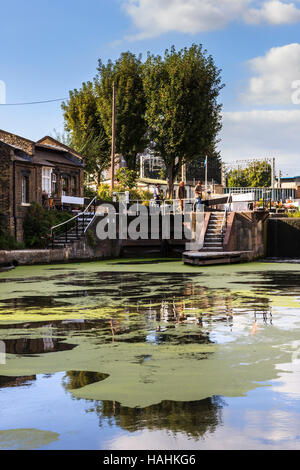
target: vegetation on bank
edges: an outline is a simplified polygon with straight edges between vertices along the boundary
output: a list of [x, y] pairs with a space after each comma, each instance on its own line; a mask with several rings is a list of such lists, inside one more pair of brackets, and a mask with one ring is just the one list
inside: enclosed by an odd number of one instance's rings
[[[24, 237], [24, 243], [27, 248], [44, 248], [48, 247], [51, 231], [51, 227], [55, 226], [72, 218], [73, 216], [66, 212], [53, 210], [53, 211], [45, 209], [39, 204], [35, 203], [32, 203], [28, 210], [23, 223]], [[59, 228], [56, 233], [57, 235], [59, 232]]]

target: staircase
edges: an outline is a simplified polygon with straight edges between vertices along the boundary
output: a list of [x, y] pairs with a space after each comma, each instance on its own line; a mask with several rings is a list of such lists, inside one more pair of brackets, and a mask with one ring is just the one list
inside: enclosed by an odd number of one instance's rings
[[94, 197], [89, 203], [87, 207], [81, 212], [72, 218], [66, 221], [51, 228], [51, 233], [50, 248], [54, 249], [57, 248], [64, 248], [79, 240], [85, 236], [87, 229], [91, 223], [95, 216], [96, 211], [97, 197]]
[[51, 239], [52, 248], [63, 248], [68, 246], [84, 237], [86, 230], [90, 224], [94, 217], [94, 212], [86, 212], [81, 214], [75, 219], [73, 219], [75, 224], [73, 227], [68, 229], [67, 225], [66, 223], [66, 228], [65, 232], [58, 235], [54, 235], [52, 241]]
[[204, 243], [202, 251], [212, 251], [216, 252], [219, 251], [223, 251], [223, 238], [224, 240], [223, 225], [225, 221], [226, 215], [224, 211], [220, 212], [212, 212], [210, 216], [209, 223], [205, 234]]

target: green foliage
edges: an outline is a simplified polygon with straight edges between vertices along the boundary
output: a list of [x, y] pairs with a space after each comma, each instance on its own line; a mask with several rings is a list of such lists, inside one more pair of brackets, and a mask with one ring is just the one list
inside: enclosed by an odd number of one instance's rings
[[82, 83], [82, 88], [79, 90], [75, 89], [69, 92], [69, 101], [62, 103], [62, 108], [64, 112], [65, 126], [66, 131], [70, 133], [72, 142], [74, 148], [85, 157], [85, 170], [87, 174], [96, 174], [98, 182], [100, 182], [100, 175], [104, 168], [106, 168], [110, 160], [110, 144], [102, 122], [101, 117], [98, 111], [98, 104], [95, 89], [92, 82]]
[[50, 133], [51, 137], [52, 137], [63, 144], [72, 148], [73, 146], [72, 135], [70, 132], [64, 131], [61, 132], [57, 131], [54, 127], [53, 131], [53, 135], [51, 134]]
[[136, 171], [135, 170], [131, 170], [127, 168], [120, 168], [116, 173], [115, 177], [117, 181], [119, 181], [120, 186], [125, 189], [131, 189], [135, 187], [138, 179], [138, 175]]
[[90, 247], [95, 248], [97, 245], [97, 240], [95, 235], [93, 231], [94, 230], [89, 229], [86, 233], [86, 236], [88, 244]]
[[207, 154], [214, 155], [217, 139], [217, 135], [221, 128], [221, 106], [216, 102], [222, 87], [219, 71], [216, 67], [213, 60], [202, 47], [194, 44], [189, 48], [185, 48], [177, 52], [174, 46], [165, 52], [164, 58], [149, 54], [143, 69], [143, 80], [147, 106], [146, 111], [146, 117], [149, 128], [149, 134], [153, 149], [162, 157], [167, 169], [169, 184], [169, 194], [172, 194], [174, 180], [183, 163], [187, 163]]
[[84, 187], [84, 197], [87, 198], [93, 198], [97, 196], [97, 191], [89, 187], [85, 184]]
[[101, 183], [98, 188], [98, 189], [97, 193], [100, 200], [105, 201], [112, 201], [112, 196], [111, 189], [109, 185], [110, 184], [102, 183]]
[[116, 153], [122, 154], [126, 162], [129, 169], [134, 170], [136, 169], [137, 154], [144, 151], [146, 144], [145, 97], [143, 89], [141, 56], [137, 57], [129, 51], [121, 54], [120, 58], [113, 62], [109, 60], [105, 66], [99, 59], [98, 68], [98, 74], [95, 79], [95, 87], [97, 98], [97, 109], [103, 123], [107, 136], [111, 137], [112, 123], [112, 95], [113, 83], [115, 83], [116, 95], [116, 111], [115, 115], [116, 145]]
[[[129, 195], [130, 201], [150, 201], [153, 197], [153, 193], [149, 191], [136, 188], [130, 188], [129, 191]], [[111, 189], [109, 185], [104, 183], [100, 183], [98, 190], [98, 196], [100, 200], [105, 201], [112, 201], [113, 198]], [[128, 187], [124, 187], [120, 184], [115, 186], [114, 191], [117, 195], [118, 200], [118, 193], [124, 193], [125, 190], [128, 190]]]
[[271, 183], [271, 165], [265, 162], [252, 162], [247, 168], [243, 169], [238, 169], [230, 171], [227, 177], [227, 187], [270, 187]]
[[292, 212], [286, 212], [285, 215], [290, 218], [300, 218], [300, 211], [298, 208], [296, 211]]
[[[50, 238], [51, 227], [57, 225], [73, 217], [67, 213], [59, 211], [50, 211], [43, 208], [40, 204], [32, 203], [28, 210], [23, 223], [24, 237], [24, 241], [27, 248], [47, 248]], [[55, 233], [58, 234], [59, 230]]]
[[130, 200], [133, 201], [150, 201], [152, 198], [153, 200], [153, 193], [150, 192], [150, 191], [134, 188], [132, 188], [129, 192]]
[[109, 157], [111, 145], [112, 115], [112, 90], [115, 83], [116, 97], [116, 153], [123, 155], [129, 170], [136, 170], [137, 155], [145, 150], [147, 144], [163, 159], [166, 169], [164, 175], [169, 179], [169, 192], [172, 196], [173, 183], [183, 163], [202, 161], [205, 155], [209, 155], [211, 160], [210, 168], [216, 167], [216, 171], [220, 170], [219, 157], [216, 151], [217, 135], [221, 128], [221, 106], [217, 101], [220, 91], [223, 87], [220, 76], [220, 70], [216, 68], [213, 59], [201, 45], [194, 44], [189, 48], [185, 48], [177, 52], [174, 46], [165, 52], [164, 57], [149, 54], [145, 64], [131, 52], [122, 53], [116, 61], [109, 60], [106, 65], [99, 59], [98, 72], [93, 82], [82, 83], [82, 89], [70, 91], [68, 102], [62, 104], [66, 131], [71, 133], [71, 137], [74, 148], [86, 157], [86, 173], [91, 174], [97, 173], [99, 185], [101, 172], [109, 165]]

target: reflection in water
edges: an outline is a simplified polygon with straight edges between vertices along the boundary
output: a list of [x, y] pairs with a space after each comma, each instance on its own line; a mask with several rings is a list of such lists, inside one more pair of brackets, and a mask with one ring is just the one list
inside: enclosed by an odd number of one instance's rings
[[72, 350], [76, 345], [71, 344], [62, 342], [50, 336], [46, 336], [43, 338], [26, 338], [26, 337], [14, 339], [4, 339], [6, 353], [11, 354], [26, 355], [30, 355], [62, 351]]
[[0, 388], [11, 387], [27, 386], [31, 385], [32, 381], [36, 380], [36, 376], [34, 374], [30, 376], [11, 377], [5, 376], [0, 376]]
[[[144, 429], [159, 430], [163, 429], [175, 432], [183, 432], [189, 436], [198, 437], [202, 436], [207, 432], [214, 432], [217, 426], [222, 424], [221, 414], [222, 408], [225, 404], [224, 400], [220, 397], [215, 396], [211, 398], [190, 402], [163, 401], [157, 404], [142, 408], [136, 407], [132, 408], [124, 406], [117, 402], [113, 401], [93, 401], [91, 406], [85, 411], [96, 413], [99, 419], [99, 426], [102, 427], [106, 422], [111, 426], [117, 426], [127, 431], [133, 432]], [[110, 375], [93, 372], [85, 371], [67, 371], [63, 381], [64, 387], [68, 390], [76, 389], [96, 382], [105, 380]]]
[[108, 422], [112, 426], [117, 426], [127, 431], [132, 432], [139, 431], [144, 429], [155, 430], [168, 430], [174, 432], [181, 432], [196, 439], [208, 432], [213, 433], [216, 428], [222, 424], [222, 408], [225, 404], [222, 398], [216, 396], [199, 401], [187, 402], [163, 401], [161, 403], [149, 406], [145, 408], [131, 408], [125, 407], [116, 402], [108, 401], [96, 402], [91, 409], [92, 412], [96, 412], [99, 418], [99, 425], [103, 426], [104, 422]]
[[109, 377], [109, 374], [99, 373], [100, 372], [84, 371], [68, 371], [66, 373], [64, 385], [66, 389], [71, 390], [77, 389], [93, 383], [102, 381]]
[[[278, 270], [279, 271], [269, 271], [267, 270], [257, 276], [254, 272], [256, 279], [251, 279], [251, 284], [255, 289], [257, 293], [265, 292], [272, 293], [272, 295], [300, 295], [300, 276], [299, 271], [291, 271], [287, 272]], [[241, 281], [241, 283], [247, 283], [250, 281]], [[245, 275], [242, 271], [240, 274]]]
[[[58, 395], [62, 386], [64, 395], [72, 404], [76, 413], [76, 405], [84, 406], [87, 416], [96, 415], [101, 430], [116, 429], [132, 433], [143, 430], [163, 431], [181, 433], [197, 441], [221, 428], [224, 424], [225, 402], [222, 396], [226, 387], [231, 397], [246, 394], [255, 381], [272, 380], [275, 376], [276, 364], [289, 361], [288, 349], [280, 355], [281, 341], [287, 345], [290, 339], [288, 331], [284, 337], [271, 303], [270, 295], [300, 295], [299, 276], [297, 272], [264, 272], [247, 274], [247, 290], [228, 288], [228, 284], [206, 287], [202, 276], [178, 273], [163, 274], [153, 273], [119, 273], [105, 272], [85, 273], [78, 271], [51, 277], [52, 281], [57, 288], [56, 292], [45, 290], [45, 295], [25, 291], [32, 280], [16, 280], [20, 292], [15, 291], [14, 299], [1, 299], [1, 314], [7, 312], [11, 308], [23, 311], [22, 322], [0, 323], [0, 338], [4, 341], [8, 355], [34, 356], [30, 365], [36, 364], [36, 355], [61, 352], [60, 358], [68, 358], [60, 370], [72, 369], [60, 376]], [[148, 390], [151, 401], [131, 407], [121, 405], [122, 397], [114, 397], [112, 388], [107, 395], [92, 395], [93, 387], [109, 387], [115, 377], [124, 374], [125, 393], [134, 382], [136, 388], [142, 384]], [[24, 385], [37, 384], [37, 375], [17, 377], [13, 368], [13, 377], [0, 376], [0, 394]], [[168, 395], [166, 376], [174, 379], [172, 383], [175, 390], [177, 377], [184, 377], [187, 382], [181, 397]], [[59, 319], [59, 315], [55, 316], [58, 308], [63, 312], [66, 305], [74, 306], [74, 312], [83, 314], [81, 319]], [[104, 358], [112, 366], [112, 370], [103, 368], [106, 373], [98, 372], [97, 366]], [[25, 318], [27, 314], [34, 316], [34, 312], [42, 312], [45, 317], [33, 323]], [[83, 344], [89, 352], [86, 357], [75, 356]], [[92, 392], [83, 399], [77, 393], [85, 388]], [[94, 350], [100, 352], [93, 364], [89, 359]], [[138, 368], [141, 372], [126, 382], [128, 376]], [[193, 397], [186, 395], [191, 384], [196, 393]], [[242, 287], [245, 274], [240, 273], [238, 282]], [[186, 376], [179, 370], [182, 363], [182, 369], [190, 367]], [[88, 317], [93, 311], [98, 312], [98, 318]], [[55, 319], [50, 321], [46, 315], [53, 313]], [[118, 350], [127, 352], [122, 357], [117, 355]], [[157, 386], [154, 400], [151, 387]], [[163, 373], [157, 381], [155, 374], [159, 374], [162, 369]], [[264, 336], [258, 333], [265, 328]], [[26, 372], [36, 372], [29, 367]], [[236, 342], [231, 350], [230, 342]], [[68, 418], [62, 413], [61, 420]], [[212, 369], [215, 375], [209, 376]], [[132, 401], [137, 404], [135, 395]], [[52, 378], [54, 383], [56, 372]]]

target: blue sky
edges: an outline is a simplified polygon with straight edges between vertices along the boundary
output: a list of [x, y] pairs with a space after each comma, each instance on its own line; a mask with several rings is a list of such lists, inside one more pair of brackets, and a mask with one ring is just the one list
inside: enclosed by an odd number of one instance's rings
[[[190, 45], [194, 42], [203, 44], [222, 71], [222, 77], [225, 84], [220, 100], [223, 104], [223, 130], [221, 134], [220, 150], [225, 161], [254, 157], [275, 156], [277, 165], [286, 174], [300, 174], [300, 105], [292, 102], [292, 82], [300, 79], [300, 1], [274, 0], [91, 0], [83, 1], [75, 0], [11, 0], [2, 4], [0, 12], [1, 20], [0, 38], [1, 44], [0, 79], [6, 86], [6, 104], [54, 99], [67, 97], [70, 89], [79, 88], [82, 82], [94, 78], [98, 57], [105, 61], [117, 58], [121, 52], [128, 50], [145, 55], [149, 51], [161, 54], [173, 44], [178, 48]], [[27, 106], [0, 106], [0, 128], [37, 140], [44, 135], [63, 130], [63, 120], [59, 102]]]

